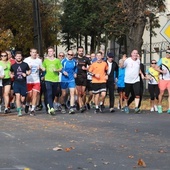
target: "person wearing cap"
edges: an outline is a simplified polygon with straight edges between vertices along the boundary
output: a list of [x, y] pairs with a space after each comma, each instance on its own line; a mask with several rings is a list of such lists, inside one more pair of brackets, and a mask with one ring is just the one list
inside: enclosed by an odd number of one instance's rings
[[162, 110], [162, 100], [164, 93], [164, 92], [167, 88], [168, 92], [168, 108], [167, 113], [170, 114], [170, 48], [168, 48], [168, 50], [166, 52], [166, 56], [162, 58], [158, 61], [157, 66], [155, 69], [160, 72], [160, 75], [158, 84], [160, 91], [158, 98], [158, 112], [160, 115], [163, 111]]
[[[107, 89], [109, 93], [109, 104], [110, 112], [114, 112], [115, 111], [114, 108], [114, 102], [115, 98], [114, 94], [115, 78], [117, 78], [118, 76], [118, 66], [116, 62], [114, 60], [114, 54], [111, 52], [107, 54], [107, 58], [106, 62], [108, 66], [108, 68], [107, 72], [108, 78], [106, 84]], [[116, 74], [116, 77], [115, 76]]]

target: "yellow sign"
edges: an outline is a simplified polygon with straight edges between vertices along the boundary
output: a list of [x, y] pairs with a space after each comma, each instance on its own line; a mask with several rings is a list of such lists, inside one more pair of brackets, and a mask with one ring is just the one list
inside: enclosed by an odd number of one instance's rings
[[170, 42], [170, 19], [165, 25], [160, 32], [161, 35], [169, 42]]

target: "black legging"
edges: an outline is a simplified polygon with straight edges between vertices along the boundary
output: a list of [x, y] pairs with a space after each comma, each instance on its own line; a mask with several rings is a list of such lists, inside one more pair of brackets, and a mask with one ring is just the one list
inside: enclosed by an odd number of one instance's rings
[[150, 99], [153, 100], [156, 98], [158, 101], [158, 96], [160, 91], [159, 90], [158, 84], [148, 84], [148, 90], [150, 94]]

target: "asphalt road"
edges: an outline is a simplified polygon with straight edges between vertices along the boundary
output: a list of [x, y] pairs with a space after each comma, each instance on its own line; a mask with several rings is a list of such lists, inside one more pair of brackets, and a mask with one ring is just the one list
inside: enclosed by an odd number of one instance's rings
[[[37, 112], [37, 115], [33, 117], [26, 115], [20, 118], [16, 116], [15, 110], [9, 115], [0, 114], [0, 170], [122, 170], [141, 169], [146, 164], [145, 170], [170, 170], [170, 115], [164, 113], [160, 115], [155, 112], [144, 111], [140, 114], [134, 114], [132, 110], [129, 115], [119, 111], [110, 114], [107, 108], [104, 113], [94, 114], [93, 111], [88, 111], [84, 113], [77, 113], [73, 115], [56, 113], [58, 114], [55, 116], [47, 115], [44, 111]], [[143, 160], [140, 167], [138, 164], [139, 159]]]

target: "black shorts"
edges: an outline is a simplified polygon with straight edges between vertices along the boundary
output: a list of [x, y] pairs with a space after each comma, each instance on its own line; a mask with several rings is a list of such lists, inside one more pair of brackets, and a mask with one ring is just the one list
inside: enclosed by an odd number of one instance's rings
[[106, 92], [107, 91], [106, 87], [106, 83], [92, 83], [92, 87], [93, 91], [92, 89], [93, 94], [97, 94], [102, 92]]
[[75, 80], [76, 86], [86, 86], [87, 84], [87, 76], [86, 78], [83, 76], [77, 75], [77, 78]]
[[87, 80], [87, 84], [86, 89], [88, 92], [93, 90], [92, 85], [92, 84], [91, 80]]
[[14, 81], [11, 81], [11, 90], [13, 90], [13, 87]]
[[7, 79], [2, 79], [2, 82], [3, 86], [10, 85], [11, 85], [11, 78]]
[[117, 91], [119, 92], [117, 93], [124, 92], [125, 92], [125, 87], [118, 87]]

